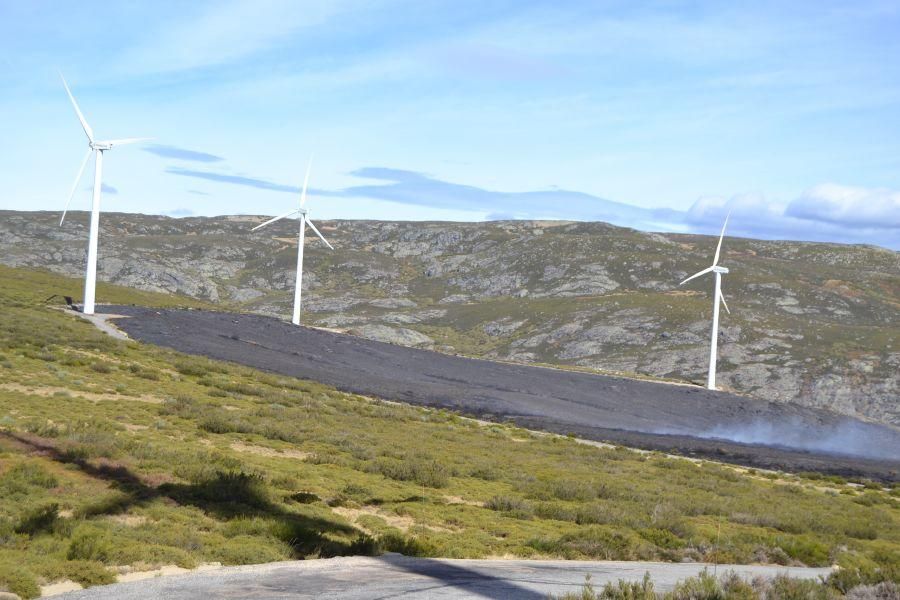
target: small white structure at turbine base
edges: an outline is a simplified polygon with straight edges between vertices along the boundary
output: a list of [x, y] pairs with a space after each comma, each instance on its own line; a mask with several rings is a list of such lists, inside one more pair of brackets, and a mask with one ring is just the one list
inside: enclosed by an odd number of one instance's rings
[[300, 324], [300, 319], [302, 295], [302, 282], [305, 236], [306, 227], [309, 226], [313, 231], [330, 249], [334, 250], [333, 246], [327, 241], [308, 217], [308, 211], [305, 207], [311, 164], [311, 158], [308, 164], [301, 194], [299, 208], [269, 220], [255, 227], [250, 231], [255, 231], [284, 218], [299, 215], [298, 249], [297, 256], [296, 277], [292, 318], [292, 322], [295, 326]]
[[103, 153], [115, 146], [145, 141], [150, 138], [131, 138], [102, 141], [95, 140], [93, 132], [80, 110], [64, 78], [60, 75], [65, 89], [77, 116], [88, 139], [89, 148], [82, 162], [71, 189], [59, 224], [62, 226], [70, 203], [80, 181], [91, 154], [95, 155], [95, 174], [93, 188], [89, 238], [86, 263], [84, 291], [82, 310], [83, 314], [95, 314], [95, 296], [99, 230], [100, 199], [102, 188], [102, 175]]
[[730, 311], [721, 290], [721, 276], [730, 272], [727, 268], [718, 266], [721, 247], [730, 214], [725, 219], [714, 257], [713, 264], [709, 267], [683, 280], [680, 285], [707, 273], [713, 273], [715, 277], [710, 354], [707, 383], [707, 389], [716, 390], [716, 369], [718, 340], [719, 306], [720, 302], [730, 315]]

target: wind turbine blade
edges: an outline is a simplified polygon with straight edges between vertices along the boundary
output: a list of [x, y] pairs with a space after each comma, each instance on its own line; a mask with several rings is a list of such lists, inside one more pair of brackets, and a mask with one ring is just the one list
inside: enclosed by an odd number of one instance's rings
[[720, 291], [719, 293], [719, 297], [727, 313], [730, 314], [730, 311], [727, 304], [725, 300], [724, 294]]
[[89, 142], [93, 143], [93, 132], [82, 113], [64, 78], [60, 72], [60, 77], [78, 118], [89, 141]]
[[100, 142], [102, 144], [106, 144], [112, 147], [113, 146], [123, 145], [153, 140], [155, 138], [143, 137], [141, 138], [127, 138], [111, 140]]
[[277, 221], [290, 216], [299, 212], [299, 210], [295, 209], [293, 210], [273, 218], [251, 229], [251, 231], [255, 231]]
[[705, 274], [712, 271], [713, 267], [711, 266], [693, 275], [682, 281], [679, 285], [682, 285], [689, 281]]
[[330, 249], [334, 250], [333, 246], [328, 242], [311, 221], [307, 218], [306, 222], [311, 228], [314, 232]]
[[300, 208], [303, 208], [306, 202], [308, 182], [309, 180], [312, 160], [312, 156], [310, 156], [304, 180], [302, 191], [300, 204]]
[[720, 237], [718, 242], [714, 258], [712, 265], [715, 266], [718, 264], [722, 243], [727, 225], [730, 215], [730, 211], [727, 215], [721, 231]]
[[89, 149], [88, 150], [83, 160], [73, 183], [60, 220], [60, 227], [63, 224], [69, 205], [82, 176], [87, 163], [93, 150]]

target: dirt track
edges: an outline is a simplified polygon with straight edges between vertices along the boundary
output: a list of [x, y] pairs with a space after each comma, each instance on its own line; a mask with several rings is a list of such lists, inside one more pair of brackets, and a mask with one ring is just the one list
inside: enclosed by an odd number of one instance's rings
[[101, 312], [128, 316], [115, 322], [134, 339], [287, 375], [318, 381], [351, 392], [419, 405], [443, 407], [487, 419], [514, 422], [525, 427], [632, 446], [707, 457], [754, 466], [795, 471], [811, 470], [896, 481], [900, 470], [900, 432], [886, 426], [871, 424], [824, 411], [683, 386], [464, 358], [388, 344], [290, 324], [263, 316], [189, 310], [157, 310], [138, 307], [104, 306]]

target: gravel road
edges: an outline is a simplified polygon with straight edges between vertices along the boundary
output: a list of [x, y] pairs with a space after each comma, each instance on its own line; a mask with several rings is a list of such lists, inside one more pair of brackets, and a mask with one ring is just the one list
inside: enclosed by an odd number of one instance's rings
[[797, 471], [809, 470], [895, 481], [900, 470], [900, 430], [794, 404], [782, 404], [685, 385], [676, 385], [459, 357], [368, 340], [314, 328], [299, 327], [265, 316], [208, 311], [151, 309], [131, 306], [102, 306], [100, 312], [125, 316], [114, 322], [133, 339], [287, 375], [319, 381], [345, 391], [419, 405], [441, 407], [490, 420], [510, 421], [532, 429], [575, 435], [587, 439], [707, 457], [754, 466]]
[[[558, 561], [421, 559], [392, 555], [379, 557], [356, 557], [274, 563], [256, 566], [232, 567], [209, 571], [92, 588], [54, 597], [67, 600], [193, 600], [228, 599], [266, 600], [302, 599], [381, 600], [391, 598], [547, 600], [548, 595], [580, 590], [588, 573], [594, 585], [600, 587], [607, 582], [622, 579], [638, 581], [649, 571], [658, 592], [670, 590], [676, 581], [696, 575], [710, 565], [674, 563]], [[748, 577], [773, 577], [781, 572], [800, 578], [817, 578], [828, 574], [828, 569], [763, 566], [718, 565], [718, 574], [731, 570]]]

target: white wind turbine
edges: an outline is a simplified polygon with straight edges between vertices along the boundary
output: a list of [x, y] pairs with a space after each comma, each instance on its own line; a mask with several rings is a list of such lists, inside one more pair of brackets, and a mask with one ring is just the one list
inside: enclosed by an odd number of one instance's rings
[[687, 278], [678, 285], [681, 285], [693, 279], [710, 272], [715, 273], [715, 284], [713, 308], [713, 316], [710, 355], [707, 388], [711, 390], [715, 390], [716, 367], [718, 332], [719, 310], [720, 301], [730, 315], [730, 313], [723, 294], [721, 290], [721, 276], [730, 272], [727, 268], [718, 265], [723, 238], [730, 214], [728, 215], [724, 222], [714, 257], [713, 262], [711, 266]]
[[311, 221], [308, 217], [308, 211], [305, 207], [308, 183], [310, 174], [311, 162], [310, 158], [307, 168], [300, 199], [299, 208], [286, 213], [269, 220], [255, 227], [250, 231], [255, 231], [284, 218], [299, 214], [299, 223], [298, 246], [296, 276], [292, 322], [295, 326], [300, 324], [301, 299], [305, 230], [307, 224], [313, 231], [330, 249], [334, 250], [333, 246], [328, 242]]
[[99, 228], [100, 198], [102, 187], [102, 171], [103, 153], [113, 147], [147, 140], [151, 138], [130, 138], [101, 141], [95, 140], [93, 132], [79, 108], [64, 78], [60, 75], [65, 89], [89, 142], [89, 149], [85, 155], [71, 188], [59, 225], [63, 224], [68, 208], [91, 154], [95, 154], [95, 171], [91, 217], [82, 312], [86, 314], [94, 314], [95, 302], [95, 292]]

